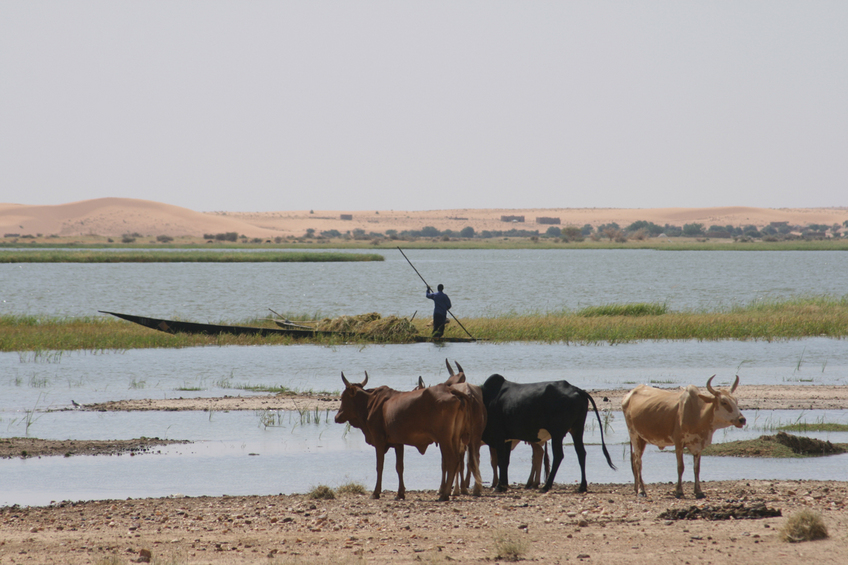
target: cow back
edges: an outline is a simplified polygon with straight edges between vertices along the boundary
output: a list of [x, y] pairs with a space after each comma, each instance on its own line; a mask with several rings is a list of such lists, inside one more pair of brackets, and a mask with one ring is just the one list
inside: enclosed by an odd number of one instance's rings
[[466, 412], [466, 398], [462, 392], [453, 390], [442, 383], [430, 387], [397, 394], [387, 399], [382, 405], [382, 419], [388, 444], [402, 444], [415, 446], [422, 454], [430, 443], [456, 442], [462, 429]]

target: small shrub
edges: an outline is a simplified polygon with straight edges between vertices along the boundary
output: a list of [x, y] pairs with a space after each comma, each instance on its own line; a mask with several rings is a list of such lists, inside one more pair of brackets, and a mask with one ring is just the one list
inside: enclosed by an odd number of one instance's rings
[[824, 539], [828, 537], [827, 529], [820, 514], [808, 509], [804, 509], [799, 512], [791, 516], [781, 530], [780, 535], [782, 540], [791, 543], [796, 543]]
[[517, 533], [497, 532], [494, 536], [496, 559], [502, 559], [506, 561], [518, 561], [524, 559], [529, 547], [529, 541], [523, 538], [524, 534]]
[[319, 485], [310, 491], [307, 496], [313, 499], [330, 500], [335, 499], [335, 494], [333, 490], [329, 487], [324, 485]]
[[363, 495], [367, 494], [366, 487], [360, 483], [351, 482], [346, 484], [339, 486], [336, 490], [339, 495]]

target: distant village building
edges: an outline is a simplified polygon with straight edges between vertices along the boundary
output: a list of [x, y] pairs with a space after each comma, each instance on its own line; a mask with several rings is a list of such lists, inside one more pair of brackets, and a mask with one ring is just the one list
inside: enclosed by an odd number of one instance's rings
[[501, 222], [518, 222], [522, 223], [525, 222], [525, 217], [522, 215], [501, 215]]
[[536, 217], [536, 223], [541, 224], [560, 224], [561, 222], [560, 218], [556, 217]]

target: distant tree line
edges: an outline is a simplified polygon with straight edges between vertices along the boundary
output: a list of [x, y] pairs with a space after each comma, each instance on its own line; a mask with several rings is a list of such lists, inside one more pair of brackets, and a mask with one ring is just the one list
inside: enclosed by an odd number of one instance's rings
[[[707, 238], [760, 239], [771, 241], [790, 239], [823, 239], [829, 237], [848, 237], [842, 230], [848, 227], [848, 219], [841, 225], [810, 224], [805, 226], [791, 225], [787, 222], [773, 222], [762, 228], [752, 225], [735, 226], [729, 225], [711, 225], [707, 227], [702, 223], [690, 223], [679, 226], [668, 224], [662, 225], [640, 219], [623, 228], [614, 222], [593, 226], [587, 223], [581, 227], [573, 225], [562, 227], [552, 225], [545, 231], [521, 229], [475, 231], [473, 227], [467, 226], [460, 230], [440, 230], [432, 226], [426, 226], [420, 229], [401, 231], [390, 229], [382, 233], [359, 228], [342, 232], [336, 229], [325, 230], [318, 232], [314, 228], [307, 229], [304, 238], [309, 239], [339, 239], [370, 240], [377, 243], [381, 240], [441, 239], [446, 241], [451, 239], [529, 238], [559, 239], [565, 242], [577, 242], [591, 239], [596, 241], [605, 240], [620, 242], [658, 237], [674, 238], [679, 237]], [[257, 238], [250, 239], [235, 232], [204, 234], [204, 239], [217, 241], [261, 243], [263, 239]], [[289, 235], [289, 238], [276, 237], [273, 242], [280, 243], [287, 239], [297, 239]], [[165, 236], [159, 236], [159, 242], [165, 242]]]

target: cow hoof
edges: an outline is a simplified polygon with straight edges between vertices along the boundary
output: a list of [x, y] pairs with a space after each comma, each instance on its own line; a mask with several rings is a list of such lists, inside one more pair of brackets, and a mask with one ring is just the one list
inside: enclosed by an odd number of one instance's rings
[[507, 488], [508, 487], [501, 485], [497, 485], [499, 486], [495, 487], [496, 492], [506, 492]]
[[371, 497], [373, 499], [380, 499], [380, 494], [378, 493], [373, 493]]
[[684, 497], [683, 493], [675, 492], [674, 495], [675, 498], [680, 499], [684, 498]]
[[695, 498], [698, 499], [702, 499], [706, 498], [706, 495], [704, 493], [700, 492], [695, 494]]

